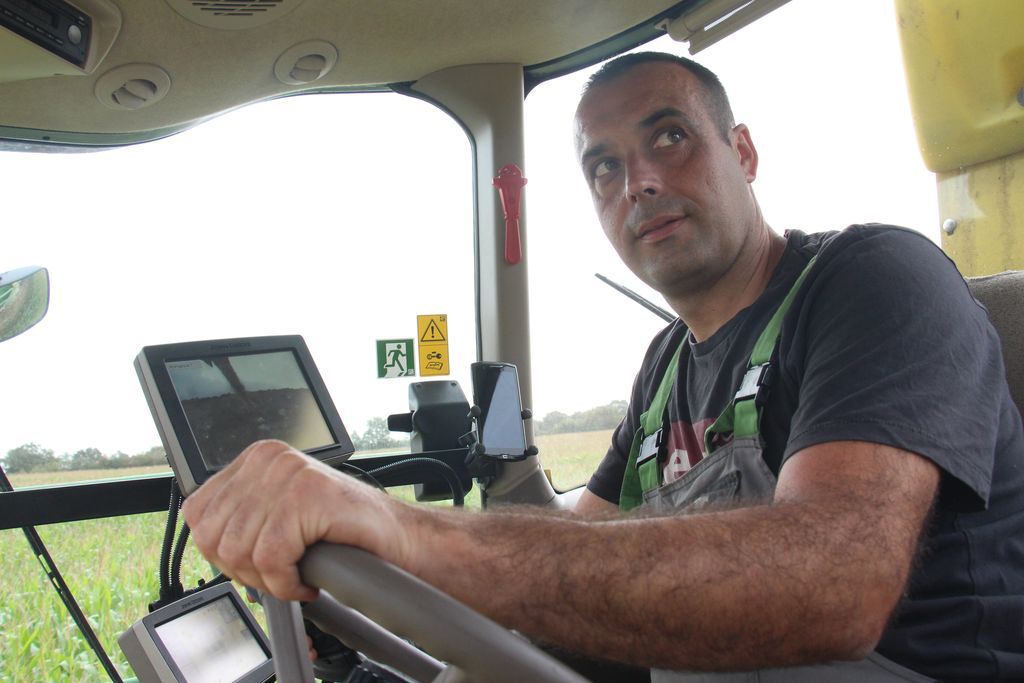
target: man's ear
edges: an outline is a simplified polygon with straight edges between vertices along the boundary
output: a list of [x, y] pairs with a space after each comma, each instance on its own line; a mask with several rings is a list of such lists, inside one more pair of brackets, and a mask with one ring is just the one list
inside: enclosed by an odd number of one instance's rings
[[750, 132], [745, 124], [737, 124], [730, 132], [731, 144], [736, 153], [747, 182], [752, 183], [756, 178], [758, 163], [758, 154], [751, 137]]

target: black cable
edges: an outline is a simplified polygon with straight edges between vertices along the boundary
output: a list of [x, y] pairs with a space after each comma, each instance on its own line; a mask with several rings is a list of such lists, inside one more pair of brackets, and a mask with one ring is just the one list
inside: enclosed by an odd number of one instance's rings
[[386, 492], [386, 487], [370, 473], [354, 464], [346, 461], [346, 462], [337, 463], [334, 467], [348, 471], [350, 475], [358, 479], [366, 481], [382, 491]]
[[159, 563], [160, 589], [160, 597], [162, 601], [170, 590], [170, 560], [174, 535], [177, 526], [178, 512], [181, 501], [180, 493], [175, 479], [172, 478], [170, 484], [170, 498], [164, 536]]
[[[33, 526], [27, 526], [22, 529], [33, 551], [76, 625], [99, 660], [103, 668], [114, 683], [122, 683], [122, 680], [62, 576], [38, 533]], [[10, 492], [14, 490], [1, 465], [0, 468], [0, 491]]]
[[170, 585], [177, 594], [184, 595], [184, 590], [181, 578], [181, 567], [186, 546], [190, 533], [190, 529], [187, 523], [183, 523], [175, 544], [170, 569]]
[[148, 604], [149, 611], [151, 612], [182, 597], [183, 591], [180, 581], [172, 584], [171, 572], [172, 558], [172, 551], [182, 497], [176, 481], [172, 477], [170, 485], [170, 496], [167, 518], [159, 563], [160, 586], [158, 599]]
[[[209, 581], [200, 579], [196, 588], [185, 590], [181, 577], [181, 571], [184, 555], [190, 535], [190, 527], [183, 522], [173, 545], [173, 550], [169, 562], [161, 557], [161, 574], [167, 573], [167, 584], [161, 586], [160, 598], [149, 606], [151, 612], [158, 608], [179, 600], [187, 596], [230, 580], [229, 578], [219, 573]], [[172, 504], [173, 514], [169, 512], [169, 523], [172, 516], [176, 519], [182, 500], [176, 485], [172, 485]], [[168, 534], [173, 527], [169, 524], [166, 530]], [[165, 547], [167, 543], [167, 534], [165, 534]]]
[[442, 476], [451, 489], [453, 496], [453, 506], [460, 506], [464, 505], [464, 495], [461, 482], [455, 470], [448, 464], [438, 459], [423, 457], [411, 457], [370, 470], [366, 474], [373, 476], [381, 474], [390, 474], [397, 471], [409, 469], [426, 465], [440, 470]]

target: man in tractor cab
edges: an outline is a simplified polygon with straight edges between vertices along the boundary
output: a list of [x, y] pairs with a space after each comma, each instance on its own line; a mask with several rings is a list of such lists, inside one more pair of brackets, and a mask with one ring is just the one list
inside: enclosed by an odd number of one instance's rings
[[319, 540], [361, 546], [449, 593], [512, 629], [586, 655], [652, 668], [653, 680], [744, 680], [754, 670], [762, 681], [875, 681], [1024, 678], [1024, 433], [1006, 384], [998, 337], [954, 266], [933, 244], [913, 231], [862, 224], [832, 234], [776, 233], [766, 223], [752, 190], [759, 159], [748, 127], [735, 124], [725, 92], [715, 75], [691, 61], [659, 53], [640, 53], [613, 60], [592, 77], [575, 115], [578, 156], [605, 234], [634, 274], [664, 295], [679, 318], [655, 337], [637, 375], [628, 412], [571, 518], [537, 513], [479, 514], [413, 506], [385, 496], [273, 440], [254, 444], [186, 501], [184, 513], [202, 553], [236, 579], [285, 599], [310, 599], [316, 591], [301, 584], [295, 565], [307, 546]]

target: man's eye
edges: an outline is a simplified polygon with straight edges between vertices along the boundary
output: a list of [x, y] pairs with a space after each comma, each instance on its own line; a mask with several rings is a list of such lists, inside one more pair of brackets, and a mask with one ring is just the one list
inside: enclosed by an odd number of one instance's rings
[[653, 147], [656, 148], [664, 147], [677, 144], [685, 138], [683, 131], [677, 128], [673, 128], [662, 132], [657, 135], [654, 140]]
[[596, 178], [607, 174], [617, 169], [618, 165], [616, 161], [606, 159], [598, 162], [593, 168], [592, 173], [592, 177]]

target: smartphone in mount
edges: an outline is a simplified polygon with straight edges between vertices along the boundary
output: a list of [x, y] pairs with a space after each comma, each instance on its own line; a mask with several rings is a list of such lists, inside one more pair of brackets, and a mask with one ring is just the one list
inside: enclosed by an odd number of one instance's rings
[[474, 418], [476, 442], [472, 449], [474, 455], [509, 461], [521, 460], [530, 455], [536, 454], [536, 449], [527, 446], [524, 419], [530, 418], [530, 412], [522, 408], [517, 369], [515, 365], [497, 362], [476, 362], [471, 365], [474, 404], [471, 414]]

